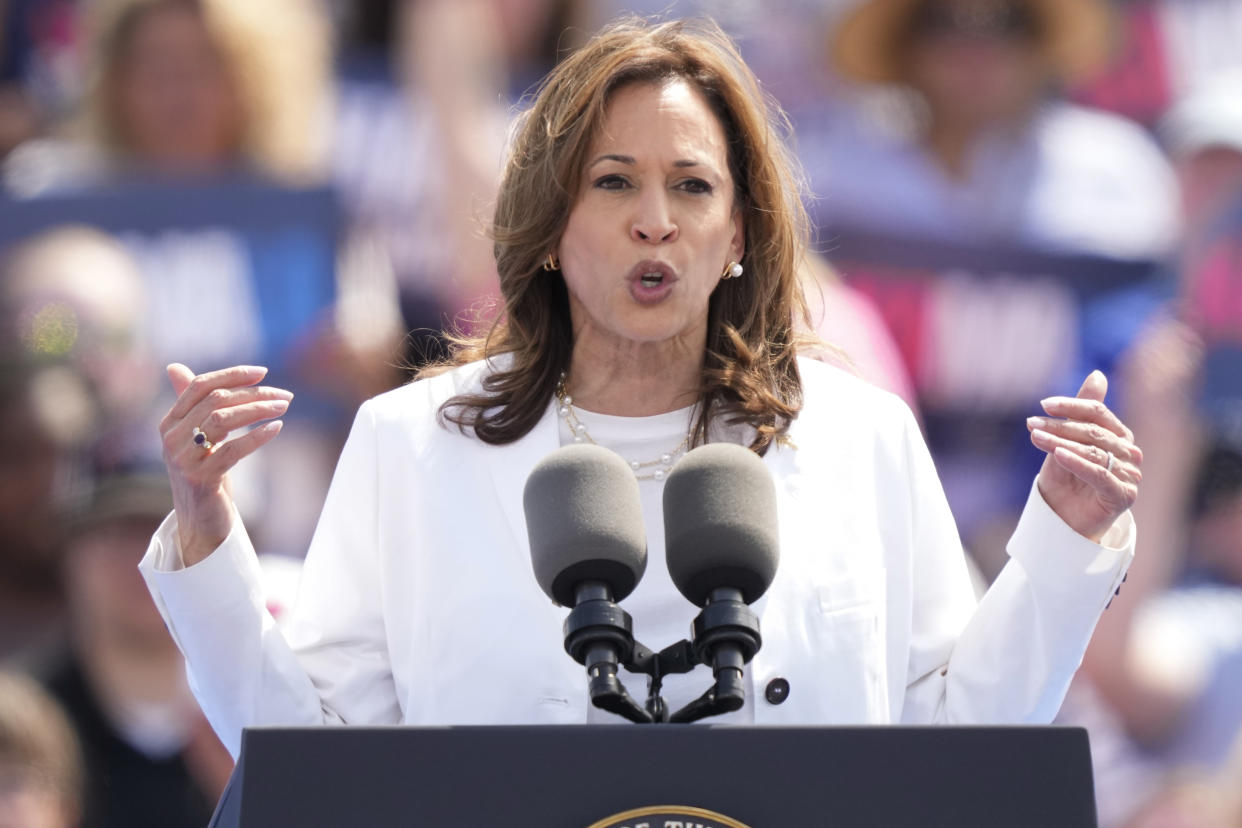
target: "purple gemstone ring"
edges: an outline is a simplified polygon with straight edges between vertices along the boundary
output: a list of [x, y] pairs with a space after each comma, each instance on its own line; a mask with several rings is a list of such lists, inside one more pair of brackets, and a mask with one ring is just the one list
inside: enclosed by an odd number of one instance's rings
[[192, 434], [193, 443], [208, 452], [214, 448], [214, 443], [208, 439], [205, 433], [199, 427], [194, 427]]

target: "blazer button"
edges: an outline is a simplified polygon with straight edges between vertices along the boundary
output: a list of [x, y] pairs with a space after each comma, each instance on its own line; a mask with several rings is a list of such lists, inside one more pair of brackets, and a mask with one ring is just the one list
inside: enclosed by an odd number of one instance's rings
[[773, 705], [778, 705], [784, 702], [788, 698], [790, 690], [790, 683], [784, 678], [775, 678], [770, 681], [765, 688], [764, 695], [767, 702]]

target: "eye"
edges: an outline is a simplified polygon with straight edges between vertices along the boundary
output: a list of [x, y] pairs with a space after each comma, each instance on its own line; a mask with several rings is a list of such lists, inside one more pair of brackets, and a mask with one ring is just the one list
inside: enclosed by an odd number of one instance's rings
[[615, 174], [608, 174], [597, 179], [593, 182], [593, 186], [598, 189], [609, 190], [621, 190], [628, 186], [628, 181], [622, 176]]
[[702, 179], [696, 178], [689, 178], [678, 183], [677, 187], [686, 192], [693, 194], [709, 194], [713, 192], [713, 188], [711, 184]]

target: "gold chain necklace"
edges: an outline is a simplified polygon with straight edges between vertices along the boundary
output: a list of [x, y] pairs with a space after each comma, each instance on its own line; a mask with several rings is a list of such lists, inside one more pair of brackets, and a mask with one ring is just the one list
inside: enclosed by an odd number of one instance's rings
[[[664, 453], [657, 459], [645, 461], [627, 460], [638, 481], [649, 480], [663, 481], [668, 473], [688, 448], [691, 434], [687, 433], [679, 445], [669, 452]], [[565, 387], [566, 375], [562, 373], [558, 381], [555, 392], [558, 402], [558, 415], [565, 420], [573, 435], [574, 442], [579, 443], [585, 442], [594, 445], [598, 445], [589, 433], [586, 425], [579, 418]], [[644, 473], [644, 469], [656, 468], [649, 473]]]

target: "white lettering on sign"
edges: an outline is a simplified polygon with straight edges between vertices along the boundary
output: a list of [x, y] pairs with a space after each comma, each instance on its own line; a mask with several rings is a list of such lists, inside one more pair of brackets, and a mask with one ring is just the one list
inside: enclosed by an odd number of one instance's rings
[[921, 379], [921, 391], [928, 403], [937, 407], [1002, 409], [1021, 406], [1054, 391], [1059, 380], [1068, 374], [1078, 351], [1078, 311], [1074, 293], [1063, 283], [1039, 277], [1000, 276], [982, 279], [960, 271], [947, 273], [931, 290], [921, 369], [916, 372]]
[[187, 363], [195, 372], [258, 359], [262, 342], [261, 321], [251, 282], [251, 266], [244, 241], [225, 229], [206, 229], [197, 231], [167, 231], [154, 236], [127, 234], [121, 239], [139, 264], [147, 293], [147, 345], [155, 359], [162, 363], [175, 360]]

